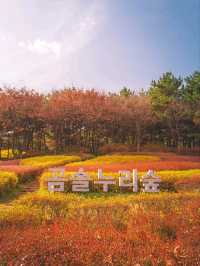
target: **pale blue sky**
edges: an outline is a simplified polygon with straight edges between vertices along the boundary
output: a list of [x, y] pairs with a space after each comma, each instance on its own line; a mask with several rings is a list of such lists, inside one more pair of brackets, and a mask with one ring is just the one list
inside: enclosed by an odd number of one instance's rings
[[186, 75], [196, 70], [200, 70], [200, 0], [27, 0], [0, 0], [0, 84], [14, 85], [18, 87], [25, 86], [47, 92], [53, 88], [61, 88], [65, 86], [73, 86], [110, 91], [117, 91], [124, 86], [135, 89], [148, 87], [152, 79], [157, 79], [163, 72], [171, 71], [178, 75]]

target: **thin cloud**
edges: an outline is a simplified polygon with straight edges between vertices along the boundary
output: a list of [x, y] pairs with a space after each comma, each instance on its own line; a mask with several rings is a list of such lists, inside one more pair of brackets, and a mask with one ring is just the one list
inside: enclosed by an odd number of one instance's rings
[[0, 35], [0, 40], [3, 41], [7, 41], [7, 37], [4, 35]]
[[60, 56], [61, 52], [61, 45], [60, 43], [55, 41], [53, 42], [48, 42], [44, 40], [37, 39], [32, 42], [30, 41], [22, 41], [18, 42], [18, 46], [27, 50], [31, 52], [43, 55], [53, 54], [58, 57]]
[[[6, 63], [0, 69], [5, 81], [9, 81], [13, 84], [19, 84], [28, 86], [43, 90], [45, 88], [60, 87], [66, 84], [72, 84], [75, 80], [77, 84], [87, 84], [88, 82], [80, 68], [83, 53], [85, 56], [88, 52], [88, 47], [92, 47], [93, 41], [97, 40], [99, 34], [104, 28], [107, 16], [107, 5], [104, 0], [101, 1], [97, 0], [77, 1], [72, 0], [59, 2], [43, 1], [36, 0], [27, 5], [25, 0], [22, 6], [15, 5], [12, 9], [12, 23], [8, 24], [4, 24], [3, 16], [0, 17], [0, 21], [4, 26], [2, 32], [0, 32], [1, 60]], [[4, 11], [0, 10], [2, 15], [10, 8], [5, 6]], [[7, 37], [6, 41], [1, 40], [2, 35]], [[14, 25], [14, 32], [11, 26]], [[46, 15], [44, 20], [44, 10]], [[28, 22], [24, 25], [24, 21]]]
[[70, 54], [78, 51], [93, 40], [98, 33], [100, 26], [102, 26], [102, 21], [103, 21], [102, 17], [98, 15], [98, 6], [92, 6], [86, 14], [80, 19], [79, 23], [75, 24], [74, 31], [72, 35], [67, 37], [65, 41], [66, 45], [65, 47], [66, 51], [66, 52]]

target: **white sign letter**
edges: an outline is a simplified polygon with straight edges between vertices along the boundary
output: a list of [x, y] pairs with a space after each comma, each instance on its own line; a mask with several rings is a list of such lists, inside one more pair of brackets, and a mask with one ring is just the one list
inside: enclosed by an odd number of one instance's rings
[[83, 169], [79, 169], [79, 173], [78, 171], [73, 177], [72, 186], [72, 191], [75, 192], [89, 192], [89, 177], [86, 173], [85, 174]]

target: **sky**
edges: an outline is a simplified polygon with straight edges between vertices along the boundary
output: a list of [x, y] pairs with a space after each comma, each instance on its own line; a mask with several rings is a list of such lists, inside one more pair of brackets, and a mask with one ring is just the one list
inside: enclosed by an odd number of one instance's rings
[[153, 79], [158, 79], [164, 72], [171, 71], [176, 75], [187, 76], [196, 70], [200, 70], [200, 0], [41, 0], [0, 0], [0, 86], [7, 85], [7, 86], [26, 87], [44, 92], [65, 87], [94, 88], [98, 90], [116, 92], [125, 86], [135, 90], [143, 88], [147, 89]]

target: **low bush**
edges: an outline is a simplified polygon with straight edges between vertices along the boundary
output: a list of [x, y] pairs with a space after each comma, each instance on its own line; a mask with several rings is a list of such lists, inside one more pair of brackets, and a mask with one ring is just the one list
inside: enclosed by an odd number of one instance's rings
[[5, 166], [0, 166], [0, 171], [5, 171], [14, 172], [18, 177], [20, 183], [24, 183], [24, 182], [33, 180], [34, 179], [42, 173], [42, 169], [39, 167], [35, 167], [19, 165], [9, 165]]
[[[20, 161], [13, 161], [14, 164], [6, 163], [4, 163], [0, 164], [0, 171], [4, 171], [11, 172], [16, 176], [17, 176], [17, 183], [22, 183], [33, 180], [34, 179], [40, 175], [45, 168], [65, 164], [68, 162], [72, 162], [80, 160], [82, 158], [79, 156], [63, 156], [57, 155], [59, 156], [43, 156], [35, 157], [24, 159]], [[85, 158], [90, 158], [89, 155], [84, 155], [87, 157]], [[8, 191], [8, 189], [5, 190]], [[2, 181], [3, 183], [3, 178]]]
[[37, 167], [33, 167], [14, 165], [7, 165], [3, 166], [0, 166], [0, 173], [2, 173], [0, 176], [0, 197], [2, 197], [9, 193], [11, 193], [13, 189], [17, 187], [18, 184], [20, 184], [24, 183], [28, 181], [28, 182], [35, 179], [37, 177], [42, 173], [42, 169], [41, 169]]
[[0, 171], [0, 197], [1, 197], [10, 192], [15, 188], [16, 188], [16, 187], [18, 183], [18, 178], [16, 174], [12, 172]]
[[192, 182], [192, 180], [197, 180], [200, 175], [200, 169], [192, 169], [188, 170], [174, 170], [160, 171], [156, 173], [162, 178], [160, 179], [164, 180], [166, 182], [171, 182], [175, 184], [187, 182]]
[[4, 230], [6, 228], [11, 228], [15, 226], [15, 227], [19, 229], [22, 228], [29, 226], [33, 226], [42, 224], [43, 220], [48, 221], [47, 216], [45, 216], [44, 212], [43, 214], [41, 208], [36, 208], [34, 207], [30, 208], [30, 205], [24, 205], [16, 204], [13, 206], [8, 207], [4, 206], [3, 208], [0, 208], [0, 231]]

